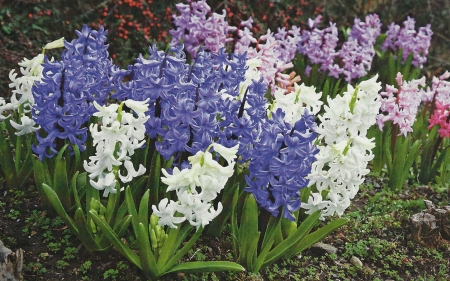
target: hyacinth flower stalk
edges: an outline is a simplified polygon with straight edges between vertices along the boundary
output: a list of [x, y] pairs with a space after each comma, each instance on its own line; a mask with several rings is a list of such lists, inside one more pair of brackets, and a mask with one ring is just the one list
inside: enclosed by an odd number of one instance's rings
[[302, 197], [307, 203], [301, 205], [306, 214], [312, 214], [317, 211], [321, 211], [321, 219], [335, 215], [341, 216], [350, 205], [351, 201], [358, 192], [360, 186], [364, 181], [364, 176], [368, 174], [367, 164], [373, 157], [372, 150], [375, 145], [374, 140], [367, 137], [367, 130], [375, 124], [381, 103], [378, 93], [381, 88], [376, 76], [358, 84], [354, 89], [350, 84], [344, 93], [333, 99], [329, 98], [324, 114], [319, 117], [320, 123], [318, 130], [319, 152], [316, 156], [317, 160], [313, 163], [311, 172], [308, 176], [310, 192], [306, 198]]
[[389, 25], [387, 31], [379, 37], [376, 45], [377, 51], [377, 55], [374, 62], [374, 71], [379, 72], [381, 81], [394, 86], [397, 73], [400, 72], [403, 76], [403, 80], [410, 81], [418, 78], [420, 74], [420, 70], [426, 62], [431, 40], [433, 33], [429, 24], [425, 26], [415, 29], [415, 20], [409, 16], [403, 23], [403, 28], [393, 22]]
[[32, 134], [40, 128], [31, 117], [31, 108], [35, 102], [32, 93], [32, 88], [35, 83], [41, 80], [45, 50], [63, 47], [63, 37], [44, 46], [42, 53], [29, 60], [25, 58], [19, 63], [21, 75], [20, 77], [13, 68], [9, 73], [9, 78], [11, 82], [9, 86], [13, 91], [8, 103], [2, 96], [0, 99], [0, 125], [1, 129], [0, 140], [0, 166], [5, 177], [6, 182], [9, 187], [20, 188], [27, 182], [32, 174], [32, 153], [31, 148], [32, 138]]
[[[448, 139], [450, 133], [449, 126], [449, 114], [450, 104], [449, 100], [450, 94], [450, 82], [445, 80], [450, 77], [450, 73], [447, 71], [440, 76], [432, 78], [432, 85], [422, 92], [422, 100], [425, 104], [416, 122], [415, 127], [419, 133], [418, 138], [422, 139], [422, 150], [420, 156], [420, 160], [418, 181], [424, 184], [428, 184], [436, 179], [439, 171], [442, 174], [446, 174], [445, 170], [448, 165], [448, 143], [446, 146], [444, 140]], [[426, 127], [426, 129], [419, 127], [421, 126]]]
[[[351, 29], [344, 31], [345, 42], [343, 42], [340, 49], [336, 51], [338, 40], [338, 32], [335, 24], [330, 22], [330, 26], [324, 29], [320, 29], [316, 26], [320, 23], [321, 16], [318, 16], [315, 20], [309, 19], [308, 24], [311, 31], [305, 30], [302, 33], [302, 40], [298, 46], [298, 52], [304, 56], [298, 62], [304, 71], [304, 76], [302, 76], [308, 85], [314, 85], [320, 88], [325, 84], [338, 81], [343, 78], [348, 83], [366, 76], [370, 70], [375, 53], [374, 46], [377, 38], [381, 32], [381, 23], [377, 14], [366, 15], [364, 22], [356, 18]], [[334, 79], [327, 78], [334, 77]]]
[[[237, 146], [228, 148], [214, 142], [204, 152], [200, 151], [189, 157], [190, 167], [180, 170], [175, 166], [170, 174], [166, 169], [161, 169], [164, 176], [160, 179], [167, 187], [167, 193], [175, 191], [177, 197], [176, 201], [165, 198], [160, 201], [158, 206], [152, 205], [150, 210], [149, 198], [151, 190], [147, 190], [141, 200], [137, 209], [129, 187], [125, 192], [125, 201], [131, 216], [132, 228], [138, 244], [139, 255], [130, 249], [128, 245], [124, 243], [112, 228], [102, 219], [95, 212], [91, 211], [91, 215], [95, 222], [106, 235], [119, 252], [142, 271], [148, 280], [156, 280], [167, 273], [186, 272], [244, 271], [243, 267], [233, 262], [220, 261], [187, 262], [179, 263], [180, 259], [189, 251], [200, 236], [205, 226], [209, 224], [222, 210], [221, 202], [215, 209], [212, 203], [234, 172], [234, 167], [237, 150]], [[227, 162], [227, 166], [223, 166], [217, 162], [209, 151], [211, 148]], [[196, 232], [189, 238], [189, 234], [195, 226]]]
[[[72, 207], [75, 199], [72, 192], [70, 182], [77, 172], [81, 170], [83, 161], [90, 155], [92, 137], [88, 139], [88, 123], [96, 109], [93, 104], [94, 101], [103, 105], [111, 90], [110, 71], [113, 65], [107, 50], [106, 37], [107, 31], [102, 27], [98, 30], [92, 30], [85, 24], [81, 31], [76, 31], [77, 38], [70, 41], [60, 40], [64, 47], [60, 60], [55, 60], [45, 57], [42, 66], [42, 76], [40, 80], [35, 82], [31, 91], [34, 102], [31, 108], [32, 119], [40, 128], [34, 133], [36, 141], [31, 144], [31, 148], [36, 156], [32, 158], [34, 174], [37, 188], [46, 208], [52, 209], [46, 201], [46, 195], [42, 188], [44, 183], [52, 187], [67, 210]], [[46, 47], [53, 47], [54, 44]]]
[[[89, 251], [103, 251], [109, 247], [110, 243], [107, 237], [96, 225], [90, 215], [94, 213], [113, 229], [119, 237], [123, 236], [131, 220], [131, 216], [126, 215], [126, 204], [121, 201], [120, 194], [127, 183], [134, 192], [142, 187], [145, 179], [133, 180], [144, 174], [146, 170], [142, 165], [136, 170], [130, 159], [137, 149], [141, 148], [145, 141], [145, 123], [149, 117], [144, 115], [148, 108], [148, 104], [144, 101], [127, 100], [119, 104], [112, 104], [108, 106], [101, 106], [94, 101], [94, 105], [98, 112], [94, 113], [101, 124], [100, 129], [98, 124], [94, 123], [90, 125], [90, 130], [96, 150], [96, 154], [90, 157], [90, 162], [84, 161], [85, 172], [81, 173], [77, 172], [71, 180], [71, 190], [75, 199], [75, 212], [61, 203], [61, 197], [55, 192], [55, 188], [44, 183], [43, 188], [46, 195], [58, 214], [66, 223]], [[107, 197], [106, 201], [102, 199], [98, 191], [103, 191], [103, 197]], [[124, 105], [133, 112], [126, 112], [122, 109]], [[59, 174], [63, 178], [68, 176]]]
[[425, 78], [409, 81], [404, 81], [401, 73], [398, 73], [396, 79], [398, 89], [392, 85], [386, 85], [386, 91], [380, 93], [381, 99], [381, 113], [377, 115], [377, 123], [380, 131], [376, 139], [379, 152], [374, 162], [374, 170], [379, 171], [386, 164], [389, 181], [388, 186], [393, 190], [401, 190], [405, 181], [409, 174], [413, 164], [417, 157], [421, 146], [421, 140], [412, 138], [413, 125], [416, 120], [417, 112], [422, 99], [421, 88], [425, 86]]
[[246, 179], [247, 186], [243, 194], [239, 195], [239, 191], [235, 190], [232, 219], [232, 233], [237, 239], [233, 243], [233, 248], [238, 262], [245, 267], [247, 271], [255, 273], [282, 258], [288, 258], [304, 250], [347, 222], [345, 219], [336, 220], [310, 233], [314, 227], [318, 225], [321, 211], [314, 212], [305, 218], [300, 217], [299, 212], [302, 205], [301, 198], [306, 196], [308, 182], [306, 178], [310, 172], [312, 164], [318, 151], [314, 144], [316, 137], [316, 125], [314, 116], [321, 108], [320, 93], [316, 93], [314, 88], [294, 83], [294, 91], [286, 96], [282, 88], [275, 92], [273, 100], [268, 107], [267, 115], [255, 133], [252, 142]]

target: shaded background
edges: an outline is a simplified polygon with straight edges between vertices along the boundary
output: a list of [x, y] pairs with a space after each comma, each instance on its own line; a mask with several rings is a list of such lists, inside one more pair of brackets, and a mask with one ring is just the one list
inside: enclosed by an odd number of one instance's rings
[[[25, 57], [30, 59], [39, 53], [46, 43], [64, 36], [69, 41], [76, 37], [74, 30], [80, 30], [83, 24], [89, 24], [92, 28], [104, 24], [109, 31], [108, 35], [109, 51], [115, 63], [123, 67], [132, 63], [134, 58], [140, 53], [146, 54], [147, 47], [156, 42], [162, 46], [170, 41], [168, 30], [173, 28], [172, 15], [177, 12], [175, 4], [181, 1], [168, 0], [109, 0], [103, 1], [93, 0], [0, 0], [0, 78], [0, 96], [7, 96], [9, 79], [8, 74], [12, 68], [18, 69], [17, 63]], [[400, 25], [409, 16], [416, 20], [416, 29], [429, 23], [434, 33], [427, 64], [422, 71], [428, 76], [450, 69], [450, 31], [448, 27], [448, 21], [450, 14], [450, 0], [399, 0], [395, 1], [381, 0], [315, 0], [311, 1], [299, 0], [208, 0], [207, 2], [215, 12], [220, 13], [225, 9], [231, 25], [237, 26], [241, 20], [245, 20], [252, 16], [254, 20], [254, 33], [265, 33], [268, 28], [275, 32], [278, 27], [297, 25], [303, 28], [309, 18], [314, 18], [319, 14], [323, 16], [322, 24], [334, 21], [339, 28], [351, 27], [356, 17], [363, 19], [368, 13], [378, 13], [383, 24], [383, 33], [392, 21]], [[47, 51], [48, 55], [58, 58], [60, 50]]]

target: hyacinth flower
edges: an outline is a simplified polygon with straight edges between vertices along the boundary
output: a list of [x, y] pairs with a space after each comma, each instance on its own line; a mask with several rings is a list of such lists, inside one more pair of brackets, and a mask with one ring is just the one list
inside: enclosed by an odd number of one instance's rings
[[[104, 190], [103, 196], [106, 197], [111, 193], [123, 190], [120, 183], [124, 184], [132, 181], [134, 178], [144, 174], [146, 170], [144, 166], [140, 164], [138, 170], [135, 169], [130, 157], [134, 154], [135, 150], [143, 146], [145, 142], [145, 122], [150, 118], [144, 114], [148, 109], [148, 100], [144, 101], [140, 101], [126, 100], [119, 105], [115, 104], [101, 107], [98, 103], [94, 101], [94, 106], [98, 111], [93, 115], [101, 119], [101, 125], [99, 132], [99, 124], [91, 124], [89, 128], [93, 139], [93, 143], [96, 147], [96, 152], [95, 156], [90, 156], [90, 162], [85, 161], [83, 165], [85, 170], [88, 172], [91, 186], [99, 190]], [[133, 111], [131, 112], [124, 112], [122, 108], [124, 104]], [[125, 167], [126, 173], [122, 174], [121, 167]]]
[[[295, 70], [300, 74], [303, 81], [306, 85], [314, 85], [324, 93], [322, 100], [325, 104], [328, 96], [334, 97], [345, 89], [341, 84], [343, 79], [348, 83], [366, 76], [371, 69], [373, 59], [375, 55], [375, 50], [374, 46], [381, 31], [381, 23], [377, 14], [366, 15], [364, 22], [356, 18], [352, 27], [344, 36], [348, 39], [340, 45], [338, 30], [335, 23], [330, 22], [328, 27], [321, 29], [319, 26], [322, 16], [318, 16], [314, 20], [309, 19], [308, 24], [309, 30], [306, 29], [302, 31], [302, 38], [297, 47], [298, 53], [302, 55], [295, 61], [296, 65]], [[338, 45], [342, 46], [338, 50]]]
[[[2, 96], [0, 99], [0, 126], [1, 124], [0, 145], [0, 165], [6, 180], [8, 186], [21, 188], [28, 180], [32, 172], [32, 167], [31, 135], [40, 128], [31, 117], [31, 109], [34, 104], [34, 99], [32, 93], [32, 88], [34, 84], [42, 79], [42, 72], [43, 68], [41, 64], [43, 63], [45, 50], [63, 47], [62, 38], [49, 43], [44, 46], [42, 53], [29, 60], [25, 58], [18, 64], [20, 67], [20, 77], [14, 68], [9, 73], [9, 78], [11, 82], [9, 86], [12, 90], [12, 94], [9, 98], [8, 102]], [[7, 132], [10, 137], [6, 138], [3, 132]], [[14, 146], [14, 151], [11, 150], [11, 146]]]
[[418, 108], [421, 102], [423, 90], [421, 88], [425, 86], [425, 78], [409, 81], [404, 81], [401, 73], [398, 73], [396, 79], [398, 88], [392, 85], [386, 85], [386, 91], [380, 92], [381, 100], [381, 113], [377, 115], [377, 122], [380, 132], [376, 137], [378, 150], [377, 157], [374, 161], [374, 171], [378, 174], [386, 163], [389, 179], [389, 187], [394, 190], [401, 189], [410, 169], [418, 154], [421, 142], [420, 140], [412, 140], [413, 125], [416, 119]]
[[[117, 71], [114, 75], [114, 84], [118, 85], [117, 90], [112, 96], [120, 100], [131, 99], [140, 100], [149, 99], [149, 110], [146, 115], [151, 116], [146, 124], [147, 133], [154, 143], [155, 148], [165, 160], [173, 158], [180, 168], [186, 162], [187, 156], [203, 151], [214, 141], [218, 140], [228, 147], [236, 145], [236, 141], [224, 135], [227, 127], [233, 119], [224, 117], [219, 120], [215, 117], [221, 112], [238, 112], [240, 103], [236, 98], [239, 94], [239, 84], [244, 78], [246, 60], [244, 55], [230, 54], [224, 53], [222, 49], [218, 54], [212, 54], [200, 49], [193, 64], [187, 64], [182, 46], [170, 47], [167, 53], [154, 46], [149, 48], [150, 56], [146, 59], [140, 56], [135, 63], [124, 72]], [[124, 75], [132, 76], [129, 81], [123, 82]], [[225, 94], [226, 92], [228, 98], [222, 98]]]
[[[232, 233], [238, 239], [232, 244], [238, 262], [245, 267], [247, 271], [255, 273], [281, 258], [289, 258], [316, 243], [320, 238], [346, 223], [347, 219], [338, 219], [311, 233], [312, 228], [319, 223], [320, 211], [312, 212], [305, 218], [300, 218], [299, 210], [304, 203], [301, 198], [308, 198], [309, 194], [308, 185], [309, 181], [307, 177], [311, 172], [312, 165], [316, 160], [317, 148], [314, 144], [317, 136], [315, 118], [313, 114], [319, 112], [321, 105], [321, 93], [315, 93], [315, 88], [294, 83], [295, 91], [286, 96], [282, 88], [275, 92], [274, 98], [268, 106], [267, 115], [257, 127], [250, 143], [248, 173], [246, 177], [245, 199], [238, 199], [244, 201], [241, 213], [236, 214], [237, 210], [233, 209], [232, 220]], [[234, 199], [238, 203], [237, 194]]]
[[278, 88], [282, 88], [289, 92], [288, 87], [301, 79], [301, 78], [291, 71], [291, 75], [283, 73], [294, 66], [292, 62], [295, 56], [297, 43], [301, 40], [299, 27], [294, 26], [289, 30], [283, 28], [274, 33], [269, 30], [263, 35], [258, 38], [254, 38], [252, 31], [251, 33], [253, 19], [250, 18], [240, 24], [237, 34], [239, 39], [234, 43], [234, 51], [241, 54], [246, 53], [249, 60], [257, 60], [259, 63], [255, 65], [265, 83], [267, 83], [272, 95]]
[[[442, 184], [442, 178], [447, 174], [446, 169], [448, 161], [448, 138], [450, 133], [449, 116], [449, 112], [450, 82], [445, 80], [450, 77], [450, 73], [447, 71], [440, 76], [432, 78], [432, 85], [422, 92], [422, 100], [425, 104], [417, 119], [416, 125], [418, 138], [422, 138], [422, 149], [420, 157], [420, 163], [418, 179], [421, 183], [427, 184], [435, 180], [440, 180]], [[420, 128], [420, 125], [424, 127], [428, 123], [427, 129]], [[440, 177], [437, 176], [439, 171]]]
[[[262, 61], [258, 67], [264, 79], [268, 83], [272, 93], [276, 89], [278, 84], [285, 89], [292, 79], [288, 74], [283, 73], [285, 70], [293, 67], [292, 61], [296, 52], [296, 46], [301, 39], [300, 34], [300, 29], [294, 25], [289, 31], [284, 28], [278, 30], [276, 34], [268, 30], [266, 34], [257, 39], [253, 37], [252, 28], [253, 19], [250, 18], [244, 21], [237, 27], [230, 26], [225, 18], [226, 13], [224, 9], [222, 15], [211, 12], [211, 8], [203, 1], [189, 1], [189, 4], [178, 3], [176, 6], [181, 15], [174, 15], [174, 23], [177, 28], [170, 31], [173, 36], [171, 46], [175, 46], [180, 44], [184, 44], [186, 51], [190, 54], [192, 58], [196, 58], [198, 51], [202, 48], [216, 54], [229, 43], [234, 41], [233, 52], [241, 54], [247, 53], [248, 59], [256, 58]], [[232, 32], [237, 32], [237, 40], [230, 37]]]
[[404, 80], [408, 81], [419, 78], [420, 70], [426, 62], [431, 40], [433, 33], [429, 24], [425, 26], [415, 29], [415, 19], [408, 17], [403, 23], [403, 28], [394, 23], [390, 24], [386, 32], [382, 37], [384, 41], [380, 43], [380, 47], [377, 59], [375, 63], [374, 70], [380, 73], [382, 81], [391, 85], [395, 84], [396, 73], [400, 72], [403, 76]]
[[[216, 210], [213, 205], [213, 201], [225, 186], [229, 177], [233, 175], [237, 150], [237, 146], [228, 148], [213, 142], [205, 151], [200, 151], [188, 158], [190, 167], [180, 170], [175, 166], [171, 172], [165, 169], [161, 169], [164, 175], [161, 179], [167, 187], [167, 192], [175, 191], [177, 195], [175, 201], [164, 198], [159, 202], [158, 206], [150, 204], [149, 199], [150, 189], [144, 193], [137, 209], [134, 202], [131, 189], [127, 188], [125, 192], [125, 199], [131, 218], [131, 224], [136, 240], [139, 252], [133, 251], [107, 223], [101, 216], [91, 211], [90, 213], [94, 221], [105, 234], [120, 253], [140, 269], [148, 280], [158, 280], [163, 275], [168, 273], [187, 272], [244, 271], [243, 267], [233, 262], [223, 261], [180, 262], [181, 258], [191, 249], [202, 233], [205, 226], [209, 224], [222, 210], [222, 206], [219, 201]], [[216, 156], [220, 156], [227, 164], [226, 166], [216, 161]], [[195, 233], [185, 241], [195, 225]], [[215, 157], [209, 150], [213, 147]]]
[[214, 149], [214, 151], [222, 156], [227, 161], [227, 166], [223, 167], [218, 162], [214, 160], [208, 148], [205, 152], [200, 151], [188, 158], [191, 167], [180, 170], [175, 167], [170, 175], [164, 168], [162, 171], [164, 175], [162, 182], [167, 185], [167, 192], [176, 191], [178, 201], [168, 200], [166, 197], [159, 202], [158, 207], [152, 205], [153, 213], [159, 217], [158, 225], [162, 226], [166, 225], [172, 228], [177, 228], [177, 225], [186, 220], [193, 226], [204, 228], [211, 221], [221, 212], [223, 207], [219, 201], [216, 211], [211, 203], [217, 196], [224, 187], [229, 177], [233, 176], [234, 170], [234, 166], [238, 145], [231, 148], [227, 148], [219, 144], [214, 143], [209, 146]]
[[[346, 42], [345, 41], [334, 60], [342, 63], [341, 70], [347, 82], [366, 76], [371, 68], [373, 59], [375, 55], [375, 50], [374, 46], [378, 37], [381, 32], [381, 23], [377, 14], [366, 15], [364, 23], [357, 18], [355, 20]], [[335, 71], [339, 71], [335, 63], [336, 68], [334, 68]]]
[[229, 33], [235, 31], [236, 27], [230, 26], [226, 20], [226, 12], [224, 9], [222, 14], [213, 13], [210, 7], [206, 2], [206, 0], [201, 0], [199, 1], [188, 1], [188, 4], [178, 3], [176, 7], [181, 15], [173, 15], [173, 20], [176, 28], [169, 31], [172, 36], [171, 46], [182, 44], [184, 44], [186, 51], [190, 54], [192, 58], [196, 58], [198, 52], [200, 48], [203, 48], [217, 54], [219, 50], [224, 47], [226, 43], [234, 40], [228, 36]]
[[402, 50], [401, 57], [403, 63], [405, 63], [409, 55], [413, 54], [412, 64], [416, 67], [421, 68], [423, 67], [427, 60], [428, 51], [431, 44], [431, 38], [433, 34], [430, 24], [419, 28], [417, 32], [415, 29], [415, 21], [412, 17], [407, 17], [407, 20], [403, 21], [403, 28], [394, 23], [389, 24], [386, 34], [386, 39], [382, 46], [384, 50], [390, 49], [393, 51]]
[[42, 162], [46, 158], [51, 158], [56, 155], [61, 148], [64, 141], [69, 140], [71, 149], [76, 146], [80, 151], [84, 151], [87, 138], [87, 130], [86, 123], [95, 111], [93, 104], [94, 100], [102, 105], [110, 92], [110, 80], [109, 75], [112, 64], [108, 57], [106, 41], [106, 31], [101, 27], [98, 31], [90, 29], [86, 24], [81, 31], [76, 31], [78, 38], [68, 42], [64, 42], [65, 49], [62, 55], [61, 61], [52, 61], [45, 58], [42, 72], [44, 77], [32, 87], [34, 102], [32, 110], [33, 120], [42, 128], [35, 133], [38, 143], [32, 147], [34, 151]]
[[[121, 191], [127, 186], [135, 191], [142, 189], [142, 180], [135, 180], [147, 171], [141, 163], [136, 170], [131, 158], [145, 143], [145, 123], [149, 117], [144, 114], [148, 109], [147, 101], [126, 100], [120, 104], [112, 104], [108, 106], [101, 106], [94, 100], [93, 105], [97, 111], [93, 115], [99, 119], [99, 123], [95, 122], [91, 124], [89, 128], [93, 139], [93, 145], [97, 147], [95, 155], [89, 157], [90, 161], [84, 161], [83, 165], [86, 172], [76, 171], [72, 178], [68, 178], [65, 161], [61, 156], [61, 152], [57, 155], [55, 164], [56, 168], [54, 180], [42, 183], [42, 189], [45, 195], [45, 199], [49, 201], [56, 212], [90, 252], [103, 251], [109, 248], [111, 244], [108, 239], [112, 232], [120, 238], [125, 234], [131, 221], [131, 216], [126, 214], [127, 202], [121, 199]], [[46, 172], [42, 165], [35, 165], [36, 171], [45, 175]], [[60, 191], [73, 194], [74, 203], [67, 200], [68, 195]], [[103, 231], [99, 224], [106, 225], [111, 232]], [[104, 201], [100, 196], [99, 191], [103, 191]], [[124, 110], [125, 105], [130, 112]], [[79, 154], [74, 156], [79, 159]], [[94, 220], [99, 219], [101, 223]]]
[[372, 149], [375, 145], [374, 140], [367, 137], [368, 129], [375, 124], [381, 103], [378, 92], [381, 88], [380, 83], [376, 81], [378, 77], [376, 76], [368, 80], [361, 82], [354, 88], [348, 84], [347, 90], [333, 99], [329, 98], [328, 103], [325, 107], [325, 113], [319, 117], [320, 123], [317, 129], [319, 145], [319, 151], [316, 156], [317, 160], [313, 162], [311, 171], [307, 178], [312, 192], [306, 202], [301, 207], [305, 209], [307, 214], [311, 214], [318, 210], [322, 210], [321, 219], [336, 214], [340, 217], [350, 205], [350, 201], [355, 196], [369, 171], [367, 167], [368, 162], [373, 159]]

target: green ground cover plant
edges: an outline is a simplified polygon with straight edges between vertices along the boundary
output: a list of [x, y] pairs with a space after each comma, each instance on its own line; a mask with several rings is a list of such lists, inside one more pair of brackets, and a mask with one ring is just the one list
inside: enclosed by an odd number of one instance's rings
[[[415, 233], [410, 217], [430, 207], [430, 202], [445, 209], [448, 204], [448, 149], [450, 102], [448, 61], [431, 47], [442, 51], [447, 44], [433, 38], [446, 38], [441, 19], [449, 9], [433, 10], [434, 3], [415, 3], [431, 13], [414, 15], [415, 9], [408, 1], [401, 5], [362, 0], [355, 4], [296, 1], [203, 1], [170, 2], [154, 1], [104, 1], [100, 2], [30, 1], [0, 3], [0, 15], [5, 81], [0, 101], [0, 134], [1, 200], [0, 240], [8, 247], [25, 249], [24, 280], [368, 280], [448, 280], [449, 242], [445, 233], [447, 219], [439, 217], [438, 227], [428, 234]], [[381, 16], [374, 12], [391, 9]], [[417, 236], [425, 241], [414, 243]]]

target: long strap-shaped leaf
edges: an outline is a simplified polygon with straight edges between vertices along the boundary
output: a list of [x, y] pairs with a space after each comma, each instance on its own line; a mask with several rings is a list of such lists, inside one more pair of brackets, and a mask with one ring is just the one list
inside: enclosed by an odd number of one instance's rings
[[246, 196], [246, 197], [242, 211], [240, 223], [238, 233], [238, 238], [240, 243], [240, 247], [239, 254], [240, 252], [239, 263], [241, 264], [245, 264], [248, 270], [252, 270], [255, 258], [254, 253], [256, 252], [260, 234], [258, 230], [258, 208], [253, 194], [249, 193]]
[[65, 220], [64, 221], [78, 238], [80, 234], [77, 227], [76, 227], [75, 223], [68, 214], [67, 214], [56, 193], [51, 187], [44, 183], [43, 182], [42, 187], [42, 188], [46, 196], [46, 197], [52, 205], [61, 219]]
[[77, 209], [74, 216], [75, 223], [79, 232], [79, 238], [82, 242], [83, 244], [89, 252], [100, 251], [107, 249], [109, 247], [103, 247], [97, 243], [91, 229], [86, 220], [82, 209], [81, 208], [77, 208]]
[[139, 233], [137, 233], [137, 239], [139, 250], [142, 270], [148, 279], [152, 280], [156, 280], [160, 275], [160, 271], [157, 265], [155, 257], [153, 254], [150, 244], [150, 238], [148, 232], [148, 227], [145, 227], [143, 223], [139, 223]]
[[95, 212], [89, 211], [92, 219], [93, 219], [96, 225], [100, 228], [104, 235], [106, 235], [110, 241], [119, 252], [132, 263], [140, 269], [142, 270], [142, 268], [139, 256], [132, 251], [128, 246], [124, 244], [114, 232], [110, 226], [96, 214], [94, 213]]
[[179, 264], [174, 266], [168, 271], [163, 274], [180, 272], [187, 273], [210, 272], [224, 271], [237, 272], [246, 270], [240, 265], [236, 263], [227, 261], [208, 261], [204, 262], [200, 261], [201, 262], [187, 262]]
[[317, 223], [320, 215], [320, 209], [312, 214], [309, 215], [301, 224], [298, 228], [296, 232], [278, 245], [270, 251], [262, 267], [265, 267], [273, 263], [279, 259], [285, 257], [290, 257], [295, 250], [294, 246], [302, 242], [304, 238], [311, 230]]
[[[166, 272], [170, 270], [176, 263], [178, 263], [182, 256], [183, 256], [192, 248], [194, 244], [198, 239], [203, 231], [203, 227], [200, 227], [187, 243], [185, 243], [183, 247], [174, 254], [163, 267], [162, 272]], [[178, 247], [178, 245], [175, 246], [177, 247], [172, 250], [176, 250]], [[167, 242], [168, 241], [164, 242], [167, 243]]]
[[258, 272], [265, 261], [272, 247], [275, 240], [275, 236], [278, 231], [279, 231], [281, 227], [281, 222], [280, 224], [281, 219], [278, 217], [271, 216], [268, 223], [264, 236], [263, 241], [261, 248], [261, 252], [258, 256], [254, 265], [253, 266], [253, 272]]
[[309, 234], [303, 239], [301, 243], [296, 246], [295, 253], [293, 254], [298, 254], [304, 250], [310, 247], [327, 236], [332, 232], [338, 228], [346, 224], [349, 220], [345, 218], [341, 218], [341, 219], [336, 220], [329, 223], [325, 226]]

